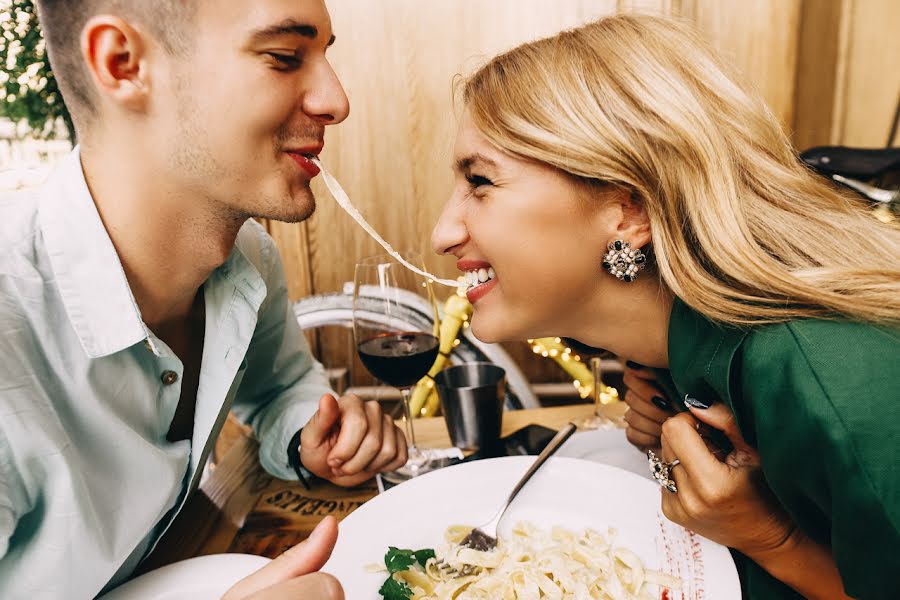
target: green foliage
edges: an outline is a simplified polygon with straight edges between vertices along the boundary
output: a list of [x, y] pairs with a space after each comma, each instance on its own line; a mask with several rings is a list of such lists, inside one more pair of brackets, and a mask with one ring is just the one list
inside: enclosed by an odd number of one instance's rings
[[385, 565], [390, 573], [406, 570], [416, 561], [424, 568], [428, 559], [435, 557], [435, 553], [433, 549], [421, 549], [417, 551], [406, 549], [401, 549], [391, 546], [385, 556]]
[[33, 0], [0, 0], [0, 81], [0, 116], [5, 116], [15, 121], [25, 120], [36, 137], [53, 138], [55, 120], [62, 117], [73, 143], [75, 138], [72, 121], [50, 67]]
[[385, 600], [406, 600], [412, 597], [412, 591], [406, 583], [397, 581], [391, 576], [397, 572], [407, 570], [416, 562], [424, 568], [428, 560], [435, 557], [434, 549], [422, 549], [415, 551], [408, 549], [401, 549], [391, 546], [384, 558], [385, 565], [389, 572], [388, 577], [379, 591]]
[[383, 596], [384, 600], [408, 600], [412, 598], [413, 592], [405, 582], [397, 582], [390, 575], [379, 590], [379, 594]]

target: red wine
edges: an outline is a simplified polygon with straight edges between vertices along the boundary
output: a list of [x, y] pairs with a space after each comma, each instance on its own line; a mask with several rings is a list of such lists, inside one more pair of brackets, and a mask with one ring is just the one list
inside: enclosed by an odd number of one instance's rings
[[382, 381], [395, 387], [404, 388], [412, 386], [428, 372], [437, 357], [440, 342], [434, 335], [418, 332], [388, 332], [359, 343], [358, 350], [361, 360], [370, 373]]

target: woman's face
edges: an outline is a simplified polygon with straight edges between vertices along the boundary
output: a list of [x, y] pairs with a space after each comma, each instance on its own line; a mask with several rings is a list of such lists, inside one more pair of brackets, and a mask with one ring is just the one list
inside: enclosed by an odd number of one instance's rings
[[454, 151], [455, 186], [433, 231], [432, 242], [436, 253], [451, 253], [459, 259], [457, 265], [473, 282], [466, 294], [474, 306], [472, 330], [479, 339], [490, 342], [562, 335], [576, 337], [580, 321], [611, 278], [602, 273], [601, 261], [607, 245], [615, 236], [615, 203], [606, 201], [600, 192], [591, 197], [566, 174], [547, 165], [515, 157], [496, 148], [474, 126], [466, 112], [461, 120]]

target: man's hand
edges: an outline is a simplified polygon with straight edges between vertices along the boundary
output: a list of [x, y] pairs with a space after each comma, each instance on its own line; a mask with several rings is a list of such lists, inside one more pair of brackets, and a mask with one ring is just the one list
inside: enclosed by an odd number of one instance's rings
[[303, 466], [311, 472], [338, 485], [349, 487], [360, 484], [382, 471], [393, 471], [407, 462], [407, 443], [404, 435], [388, 415], [383, 414], [378, 403], [374, 401], [364, 402], [355, 395], [349, 394], [338, 400], [328, 394], [320, 399], [319, 409], [302, 429], [300, 453]]
[[644, 452], [651, 449], [659, 453], [661, 443], [662, 425], [666, 420], [676, 414], [663, 394], [655, 384], [655, 375], [652, 370], [629, 363], [624, 372], [623, 382], [628, 387], [624, 399], [629, 408], [624, 417], [627, 424], [626, 435], [629, 442]]
[[291, 548], [267, 565], [238, 582], [223, 596], [222, 600], [294, 600], [300, 598], [314, 598], [318, 600], [344, 600], [344, 594], [340, 584], [332, 575], [317, 572], [327, 561], [336, 543], [338, 530], [336, 520], [332, 517], [326, 517], [317, 526], [305, 541]]

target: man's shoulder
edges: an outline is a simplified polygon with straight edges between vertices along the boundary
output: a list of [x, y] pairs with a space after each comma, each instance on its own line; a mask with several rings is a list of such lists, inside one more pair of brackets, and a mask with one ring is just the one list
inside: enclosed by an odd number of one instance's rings
[[[0, 254], [6, 259], [21, 254], [34, 246], [34, 242], [39, 233], [38, 220], [38, 191], [31, 190], [0, 196], [0, 213], [3, 217], [0, 221]], [[0, 265], [5, 265], [8, 261], [4, 260]]]
[[38, 222], [37, 195], [33, 193], [19, 193], [0, 198], [0, 212], [3, 216], [0, 223], [0, 302], [4, 312], [10, 309], [10, 303], [18, 304], [17, 299], [33, 296], [40, 297], [45, 280], [50, 276], [42, 248], [43, 240]]

